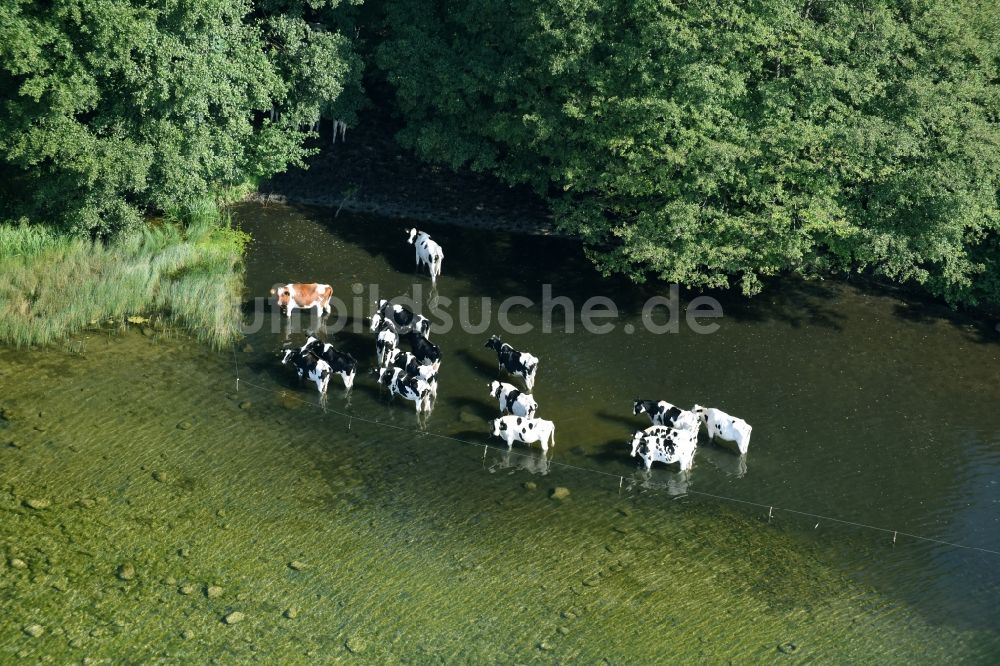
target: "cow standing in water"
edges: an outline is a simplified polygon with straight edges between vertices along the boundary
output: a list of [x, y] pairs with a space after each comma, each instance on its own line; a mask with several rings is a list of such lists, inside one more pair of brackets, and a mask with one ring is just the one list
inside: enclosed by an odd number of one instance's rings
[[290, 318], [294, 309], [309, 309], [315, 307], [318, 316], [331, 313], [330, 301], [332, 294], [332, 288], [329, 284], [313, 283], [290, 283], [271, 289], [270, 293], [274, 296], [279, 307], [284, 308], [286, 315]]
[[386, 298], [378, 301], [375, 311], [371, 318], [370, 330], [375, 333], [384, 321], [389, 321], [393, 323], [398, 333], [405, 333], [413, 329], [429, 340], [430, 334], [430, 321], [427, 317], [415, 313], [402, 305], [390, 303]]
[[510, 450], [514, 441], [518, 441], [528, 444], [539, 442], [544, 455], [555, 444], [554, 435], [555, 427], [553, 422], [548, 420], [527, 418], [511, 415], [498, 418], [492, 421], [492, 435], [505, 440]]
[[341, 375], [346, 389], [351, 390], [356, 374], [358, 363], [351, 355], [337, 350], [333, 346], [318, 339], [311, 335], [300, 350], [303, 354], [308, 352], [325, 361], [330, 367], [332, 372]]
[[282, 361], [282, 365], [290, 365], [295, 368], [300, 382], [306, 378], [314, 382], [322, 400], [326, 399], [328, 385], [333, 372], [329, 364], [312, 352], [292, 349], [285, 352]]
[[513, 385], [493, 380], [489, 386], [491, 395], [498, 400], [501, 413], [506, 413], [529, 418], [534, 418], [538, 408], [537, 403], [532, 396], [519, 390]]
[[396, 367], [386, 367], [379, 370], [372, 369], [380, 385], [389, 390], [390, 398], [394, 395], [399, 395], [405, 399], [414, 402], [418, 416], [430, 412], [433, 406], [433, 398], [434, 390], [425, 380], [418, 376], [408, 375], [403, 369]]
[[521, 376], [525, 381], [528, 391], [532, 391], [539, 360], [536, 356], [526, 352], [519, 352], [510, 345], [502, 342], [499, 336], [494, 335], [483, 345], [496, 351], [498, 360], [498, 370], [504, 370], [513, 375]]
[[377, 331], [376, 344], [377, 363], [380, 368], [386, 366], [386, 361], [398, 346], [399, 342], [399, 336], [394, 325], [388, 320], [383, 319]]
[[740, 454], [745, 455], [748, 450], [752, 430], [752, 426], [742, 419], [730, 415], [718, 409], [705, 407], [695, 404], [692, 411], [699, 416], [701, 423], [705, 425], [710, 441], [716, 438], [735, 443]]
[[646, 412], [653, 425], [669, 426], [680, 429], [697, 429], [701, 426], [698, 415], [691, 411], [681, 409], [665, 401], [642, 400], [636, 399], [633, 404], [634, 415]]
[[441, 266], [443, 259], [443, 251], [440, 245], [431, 239], [431, 237], [425, 232], [420, 231], [415, 228], [410, 228], [408, 242], [415, 246], [416, 260], [416, 265], [418, 269], [422, 262], [428, 266], [432, 282], [432, 284], [436, 284], [436, 279], [441, 273]]

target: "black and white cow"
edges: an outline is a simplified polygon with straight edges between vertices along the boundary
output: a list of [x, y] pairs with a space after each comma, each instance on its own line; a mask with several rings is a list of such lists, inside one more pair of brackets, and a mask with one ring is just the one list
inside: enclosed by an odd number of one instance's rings
[[370, 331], [376, 332], [384, 320], [392, 321], [398, 333], [415, 330], [428, 339], [430, 335], [430, 320], [422, 315], [416, 314], [404, 306], [397, 304], [391, 304], [387, 299], [381, 299], [376, 305], [375, 313], [371, 316]]
[[346, 389], [351, 389], [356, 375], [358, 363], [351, 355], [337, 350], [331, 345], [320, 340], [313, 336], [310, 336], [300, 351], [304, 353], [310, 352], [326, 362], [330, 367], [332, 372], [341, 375]]
[[425, 232], [420, 231], [415, 228], [411, 228], [409, 232], [408, 242], [415, 246], [416, 262], [417, 269], [422, 263], [427, 265], [431, 276], [432, 284], [436, 284], [436, 279], [441, 273], [441, 267], [443, 260], [443, 251], [440, 245], [431, 239], [431, 237]]
[[511, 415], [498, 418], [492, 421], [492, 435], [506, 441], [509, 450], [515, 440], [528, 444], [539, 441], [544, 454], [548, 449], [555, 446], [554, 434], [555, 428], [553, 422], [542, 419], [532, 419]]
[[657, 461], [666, 464], [677, 463], [682, 471], [690, 469], [692, 465], [697, 443], [697, 430], [668, 428], [664, 426], [652, 426], [644, 430], [636, 431], [633, 436], [632, 445], [632, 456], [638, 455], [643, 459], [646, 470], [650, 469], [652, 463]]
[[531, 395], [523, 392], [513, 385], [496, 381], [489, 383], [490, 394], [499, 401], [499, 407], [502, 414], [508, 413], [523, 417], [534, 418], [538, 407], [537, 403]]
[[533, 389], [539, 359], [530, 353], [517, 351], [511, 345], [502, 342], [499, 336], [493, 335], [484, 346], [495, 350], [498, 358], [498, 369], [523, 378], [529, 391]]
[[386, 367], [392, 367], [402, 369], [407, 375], [418, 376], [426, 381], [430, 386], [435, 395], [437, 391], [437, 368], [433, 365], [420, 363], [419, 359], [411, 353], [405, 352], [399, 349], [394, 349], [387, 360]]
[[392, 322], [387, 320], [383, 320], [378, 329], [376, 339], [376, 353], [378, 365], [381, 367], [386, 364], [386, 360], [394, 350], [398, 348], [399, 340], [399, 336]]
[[401, 339], [406, 341], [410, 346], [412, 354], [416, 357], [421, 364], [429, 365], [433, 365], [436, 373], [439, 369], [441, 360], [441, 353], [440, 348], [421, 335], [412, 330], [408, 332], [400, 335]]
[[377, 372], [378, 382], [390, 391], [390, 396], [399, 395], [406, 399], [414, 402], [417, 414], [430, 411], [432, 406], [433, 392], [428, 383], [418, 376], [408, 375], [404, 370], [394, 367], [386, 367]]
[[750, 425], [742, 419], [731, 416], [720, 410], [713, 408], [706, 408], [696, 404], [691, 411], [699, 416], [701, 423], [705, 425], [710, 440], [717, 438], [735, 443], [741, 455], [745, 455], [748, 450], [752, 429]]
[[291, 349], [283, 354], [282, 365], [290, 365], [296, 370], [300, 383], [305, 377], [314, 382], [321, 397], [325, 398], [332, 371], [328, 363], [314, 353]]
[[639, 446], [643, 441], [650, 440], [658, 440], [670, 443], [674, 443], [684, 440], [691, 439], [697, 444], [697, 430], [685, 429], [678, 429], [667, 426], [653, 425], [644, 429], [636, 430], [633, 434], [631, 442], [631, 456], [634, 457]]
[[698, 415], [691, 411], [681, 409], [665, 401], [642, 400], [636, 399], [633, 406], [635, 415], [645, 412], [649, 417], [652, 424], [681, 428], [690, 428], [697, 429], [700, 425]]

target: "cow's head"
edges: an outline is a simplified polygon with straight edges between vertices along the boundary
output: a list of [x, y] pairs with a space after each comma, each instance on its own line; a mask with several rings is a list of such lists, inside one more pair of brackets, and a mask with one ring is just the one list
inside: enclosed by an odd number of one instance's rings
[[372, 315], [370, 323], [370, 332], [376, 332], [379, 328], [383, 320], [382, 316], [378, 311]]
[[641, 399], [636, 399], [633, 405], [634, 415], [638, 415], [646, 410]]
[[281, 307], [287, 307], [290, 300], [290, 290], [286, 285], [281, 287], [273, 288], [270, 291], [271, 295], [275, 297], [277, 304]]
[[631, 455], [633, 458], [636, 454], [637, 450], [645, 435], [644, 431], [640, 429], [634, 432], [631, 440]]
[[293, 349], [289, 349], [283, 353], [282, 362], [283, 365], [288, 363], [293, 355], [298, 355], [296, 354], [300, 353]]
[[493, 436], [500, 437], [502, 432], [506, 431], [507, 427], [506, 422], [499, 418], [493, 420], [492, 423], [493, 428], [492, 432]]
[[489, 385], [491, 395], [495, 398], [499, 399], [501, 393], [502, 387], [501, 382], [497, 381], [492, 381]]
[[340, 372], [344, 382], [345, 389], [350, 390], [353, 386], [353, 382], [355, 378], [356, 374], [356, 366], [346, 371]]
[[501, 344], [500, 336], [494, 335], [485, 343], [484, 348], [491, 348], [499, 351]]
[[415, 238], [419, 231], [415, 228], [411, 228], [408, 233], [408, 242], [409, 244], [413, 244]]
[[707, 424], [707, 408], [697, 404], [695, 404], [691, 411], [694, 412], [703, 424]]

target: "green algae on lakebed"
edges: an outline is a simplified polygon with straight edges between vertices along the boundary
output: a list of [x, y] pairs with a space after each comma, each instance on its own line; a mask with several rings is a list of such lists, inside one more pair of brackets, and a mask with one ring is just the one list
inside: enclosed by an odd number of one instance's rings
[[[376, 431], [272, 393], [233, 386], [231, 355], [212, 353], [187, 338], [150, 339], [134, 333], [88, 340], [85, 354], [0, 351], [1, 405], [11, 417], [0, 429], [0, 663], [23, 657], [29, 662], [252, 659], [289, 663], [337, 660], [426, 662], [573, 662], [754, 661], [797, 657], [845, 662], [929, 662], [960, 659], [988, 661], [998, 648], [994, 634], [931, 624], [904, 604], [885, 597], [837, 570], [809, 540], [727, 507], [619, 489], [582, 472], [558, 469], [544, 478], [497, 467], [492, 451], [484, 463], [480, 451], [403, 431]], [[547, 496], [558, 485], [571, 489], [562, 502]]]

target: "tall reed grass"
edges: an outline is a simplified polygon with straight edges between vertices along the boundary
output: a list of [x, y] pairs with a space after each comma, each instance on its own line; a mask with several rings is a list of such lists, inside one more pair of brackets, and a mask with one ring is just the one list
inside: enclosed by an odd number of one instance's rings
[[[0, 224], [0, 342], [21, 346], [49, 344], [60, 341], [96, 321], [119, 320], [138, 315], [163, 315], [195, 334], [197, 338], [222, 349], [240, 338], [240, 302], [243, 280], [242, 255], [247, 237], [224, 219], [211, 201], [202, 208], [170, 214], [163, 220], [149, 225], [139, 234], [108, 245], [62, 235], [41, 225]], [[181, 215], [187, 223], [178, 222]]]

